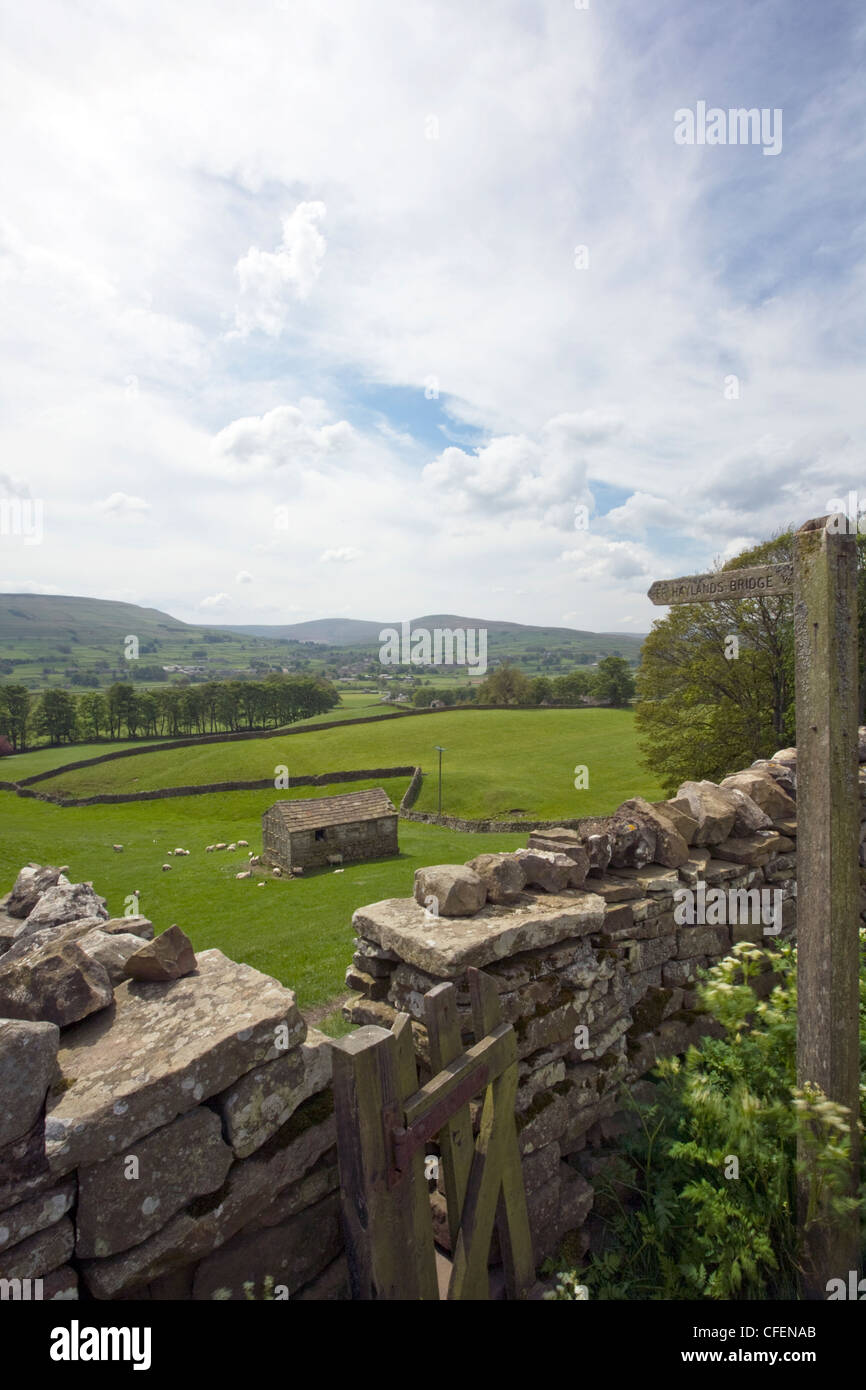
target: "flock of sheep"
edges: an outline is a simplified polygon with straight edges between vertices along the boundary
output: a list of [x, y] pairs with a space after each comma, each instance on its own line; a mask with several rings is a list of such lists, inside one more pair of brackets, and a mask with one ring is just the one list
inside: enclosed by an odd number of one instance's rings
[[[230, 852], [249, 847], [249, 842], [243, 838], [231, 843], [221, 842], [205, 846], [205, 852], [226, 851]], [[253, 875], [253, 867], [262, 866], [262, 856], [250, 850], [248, 856], [248, 867], [234, 875], [237, 880], [251, 879]], [[185, 857], [191, 853], [188, 849], [177, 847], [173, 850], [166, 851], [169, 855]], [[272, 866], [271, 875], [276, 878], [282, 877], [282, 869], [278, 866]], [[342, 863], [342, 855], [329, 856], [329, 864]], [[112, 847], [115, 852], [122, 852], [125, 846], [116, 843]], [[172, 865], [166, 862], [161, 865], [163, 872], [171, 870]], [[303, 875], [303, 868], [292, 870], [292, 875]], [[256, 887], [265, 887], [265, 880], [259, 880]], [[333, 872], [342, 872], [342, 868], [336, 868]]]

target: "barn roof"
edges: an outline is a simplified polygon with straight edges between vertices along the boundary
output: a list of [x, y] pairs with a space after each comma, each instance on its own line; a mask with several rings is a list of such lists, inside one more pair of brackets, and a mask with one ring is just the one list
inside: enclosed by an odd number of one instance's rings
[[367, 790], [313, 799], [282, 800], [276, 803], [270, 809], [278, 812], [286, 828], [291, 831], [313, 829], [375, 819], [396, 814], [396, 809], [383, 788], [375, 788]]

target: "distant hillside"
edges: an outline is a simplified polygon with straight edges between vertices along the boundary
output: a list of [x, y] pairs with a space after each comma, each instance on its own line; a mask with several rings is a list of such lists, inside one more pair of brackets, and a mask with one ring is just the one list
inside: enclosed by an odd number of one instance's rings
[[[375, 622], [338, 618], [283, 625], [204, 625], [185, 623], [159, 610], [122, 602], [74, 596], [4, 594], [0, 596], [0, 679], [17, 681], [33, 690], [60, 686], [105, 687], [114, 681], [136, 679], [147, 683], [241, 677], [273, 670], [374, 677], [383, 674], [378, 659], [380, 631], [388, 627], [400, 628], [400, 620]], [[541, 626], [439, 613], [412, 619], [411, 628], [486, 628], [488, 635], [488, 664], [509, 660], [520, 662], [527, 671], [555, 674], [614, 652], [636, 663], [643, 636]], [[139, 640], [139, 660], [126, 660], [125, 642], [132, 635]], [[452, 667], [443, 677], [458, 678], [461, 669]]]
[[[563, 643], [576, 645], [579, 650], [589, 649], [603, 653], [618, 647], [622, 655], [630, 657], [638, 653], [645, 634], [617, 633], [602, 633], [564, 627], [549, 627], [447, 614], [434, 614], [414, 618], [409, 621], [412, 629], [457, 628], [487, 629], [488, 640], [513, 638], [516, 644], [544, 645], [547, 638], [551, 647], [557, 647]], [[387, 627], [400, 629], [402, 620], [370, 621], [335, 618], [284, 625], [225, 625], [225, 630], [259, 637], [319, 643], [334, 646], [359, 647], [379, 644], [379, 633]]]

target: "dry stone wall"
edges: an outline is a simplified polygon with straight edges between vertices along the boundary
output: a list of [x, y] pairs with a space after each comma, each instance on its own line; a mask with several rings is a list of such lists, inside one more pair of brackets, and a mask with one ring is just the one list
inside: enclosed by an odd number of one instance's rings
[[[28, 865], [0, 908], [0, 1280], [13, 1298], [30, 1279], [45, 1299], [243, 1299], [245, 1284], [274, 1280], [274, 1296], [307, 1300], [349, 1296], [341, 1226], [329, 1040], [302, 1019], [292, 990], [213, 949], [196, 953], [176, 926], [158, 935], [144, 917], [112, 918], [92, 884], [71, 884], [62, 868]], [[536, 1258], [539, 1262], [591, 1214], [594, 1181], [624, 1128], [623, 1086], [639, 1092], [657, 1058], [681, 1052], [710, 1029], [696, 998], [697, 974], [743, 941], [774, 942], [795, 932], [796, 752], [785, 750], [720, 783], [686, 782], [669, 802], [628, 801], [612, 816], [531, 833], [526, 849], [418, 870], [412, 895], [358, 908], [346, 1014], [353, 1023], [390, 1025], [400, 1010], [411, 1015], [421, 1080], [430, 1072], [423, 995], [442, 980], [456, 982], [465, 1041], [472, 1041], [466, 971], [474, 965], [491, 974], [518, 1039], [517, 1122]], [[448, 1227], [443, 1193], [430, 1194], [436, 1240], [447, 1249]]]
[[111, 919], [91, 885], [71, 885], [60, 870], [27, 866], [0, 913], [0, 1274], [11, 1296], [184, 1299], [243, 1298], [246, 1282], [261, 1294], [264, 1278], [273, 1278], [276, 1298], [344, 1298], [348, 1288], [340, 1225], [329, 1039], [303, 1022], [292, 990], [212, 949], [195, 954], [176, 926], [155, 939], [151, 922], [141, 917]]
[[[356, 950], [346, 983], [358, 993], [344, 1008], [352, 1023], [390, 1026], [399, 1010], [410, 1013], [422, 1081], [430, 1073], [423, 995], [444, 980], [456, 983], [466, 1042], [472, 1041], [466, 967], [481, 967], [496, 980], [504, 1017], [515, 1025], [520, 1063], [517, 1117], [535, 1254], [539, 1261], [554, 1250], [563, 1233], [580, 1227], [593, 1206], [593, 1182], [630, 1120], [623, 1108], [623, 1087], [641, 1096], [657, 1059], [679, 1053], [713, 1029], [698, 1007], [698, 974], [744, 941], [769, 946], [796, 933], [796, 750], [787, 749], [715, 784], [684, 782], [676, 797], [654, 805], [635, 797], [610, 817], [587, 819], [572, 828], [536, 829], [525, 850], [481, 855], [465, 866], [441, 865], [417, 871], [413, 897], [374, 903], [355, 912]], [[438, 1239], [448, 1242], [440, 1195], [434, 1199]], [[767, 961], [757, 987], [767, 993], [775, 980]], [[866, 767], [861, 767], [861, 807], [866, 797]]]

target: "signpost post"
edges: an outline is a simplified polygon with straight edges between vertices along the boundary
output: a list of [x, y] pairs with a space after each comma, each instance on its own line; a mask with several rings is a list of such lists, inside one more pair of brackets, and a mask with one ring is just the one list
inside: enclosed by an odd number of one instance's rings
[[[773, 597], [794, 591], [798, 830], [797, 875], [798, 995], [797, 1044], [797, 1085], [818, 1084], [829, 1099], [847, 1108], [851, 1117], [852, 1195], [857, 1188], [859, 1088], [858, 972], [859, 889], [858, 693], [856, 536], [834, 518], [823, 517], [806, 522], [795, 535], [795, 563], [735, 569], [653, 583], [647, 594], [655, 604], [664, 605]], [[858, 1220], [835, 1218], [825, 1198], [806, 1225], [806, 1191], [801, 1188], [799, 1217], [803, 1234], [802, 1292], [806, 1298], [826, 1298], [828, 1279], [848, 1280], [849, 1272], [858, 1268]]]

